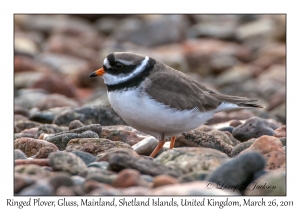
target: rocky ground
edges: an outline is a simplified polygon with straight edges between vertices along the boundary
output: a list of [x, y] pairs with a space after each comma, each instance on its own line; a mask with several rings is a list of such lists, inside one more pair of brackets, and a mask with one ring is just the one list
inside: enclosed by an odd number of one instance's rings
[[[14, 92], [14, 195], [212, 195], [286, 195], [286, 70], [285, 15], [73, 15], [15, 15]], [[227, 94], [256, 98], [265, 109], [249, 109], [217, 113], [213, 119], [196, 129], [178, 136], [173, 150], [168, 149], [169, 141], [154, 159], [149, 157], [158, 140], [127, 125], [110, 107], [106, 94], [106, 88], [101, 78], [90, 78], [89, 74], [102, 66], [103, 59], [110, 53], [116, 51], [129, 51], [149, 56], [161, 61], [193, 77], [209, 88]]]

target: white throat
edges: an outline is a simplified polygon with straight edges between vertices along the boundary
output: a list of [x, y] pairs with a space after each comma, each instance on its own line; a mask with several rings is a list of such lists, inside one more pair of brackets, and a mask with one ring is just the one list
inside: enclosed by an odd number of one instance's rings
[[[144, 70], [148, 63], [149, 58], [147, 55], [142, 62], [138, 65], [134, 71], [129, 74], [126, 74], [112, 75], [108, 73], [106, 73], [102, 76], [104, 80], [104, 83], [108, 85], [113, 85], [125, 82], [132, 78], [133, 78]], [[103, 63], [107, 67], [111, 67], [108, 61], [106, 57]]]

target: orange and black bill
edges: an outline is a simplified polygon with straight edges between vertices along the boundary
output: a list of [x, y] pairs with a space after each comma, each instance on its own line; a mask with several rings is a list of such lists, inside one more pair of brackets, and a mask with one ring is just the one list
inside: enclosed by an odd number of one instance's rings
[[90, 74], [89, 77], [103, 76], [101, 75], [105, 74], [104, 68], [103, 67], [99, 69]]

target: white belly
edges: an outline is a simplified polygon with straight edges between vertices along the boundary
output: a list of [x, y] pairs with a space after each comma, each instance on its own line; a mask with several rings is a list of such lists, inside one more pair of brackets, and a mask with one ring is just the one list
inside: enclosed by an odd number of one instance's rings
[[182, 133], [196, 128], [203, 124], [208, 120], [213, 117], [214, 113], [225, 109], [232, 108], [234, 104], [221, 104], [217, 110], [213, 111], [205, 112], [201, 113], [197, 110], [179, 111], [168, 107], [149, 98], [147, 94], [139, 92], [138, 89], [131, 89], [133, 90], [121, 91], [114, 91], [108, 93], [108, 97], [112, 107], [125, 122], [136, 129], [149, 134], [158, 138], [161, 134], [165, 134], [167, 136], [176, 136]]

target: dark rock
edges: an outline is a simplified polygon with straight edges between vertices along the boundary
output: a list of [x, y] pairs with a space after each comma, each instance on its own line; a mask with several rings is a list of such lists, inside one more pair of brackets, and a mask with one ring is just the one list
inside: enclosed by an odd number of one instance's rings
[[23, 153], [24, 152], [19, 149], [15, 149], [14, 152], [14, 160], [21, 159], [27, 159], [27, 156]]
[[73, 120], [75, 121], [71, 121], [69, 125], [69, 130], [78, 129], [76, 128], [84, 127], [84, 124], [78, 120]]
[[14, 149], [19, 149], [23, 151], [26, 155], [28, 157], [30, 157], [34, 155], [43, 147], [49, 147], [55, 149], [53, 150], [58, 150], [58, 148], [53, 144], [49, 142], [42, 140], [35, 139], [23, 137], [24, 138], [21, 138], [14, 140]]
[[126, 125], [126, 123], [114, 112], [112, 108], [97, 106], [84, 106], [84, 107], [65, 110], [65, 111], [57, 115], [53, 122], [54, 124], [68, 126], [71, 121], [75, 120], [79, 120], [84, 124], [86, 125], [91, 124], [101, 124], [102, 126], [111, 125], [121, 124]]
[[73, 153], [82, 159], [85, 163], [87, 165], [93, 162], [97, 159], [96, 156], [93, 155], [89, 153], [81, 151], [73, 151]]
[[28, 187], [27, 187], [20, 191], [17, 195], [24, 196], [49, 196], [53, 194], [54, 193], [54, 189], [53, 188], [50, 184], [50, 183], [44, 180], [38, 180], [38, 181]]
[[49, 182], [53, 187], [56, 191], [60, 186], [65, 186], [70, 187], [68, 186], [73, 186], [73, 182], [70, 176], [70, 175], [67, 174], [62, 172], [56, 172], [49, 180]]
[[95, 132], [91, 131], [87, 131], [81, 134], [73, 133], [69, 133], [55, 134], [54, 136], [50, 136], [46, 138], [45, 139], [45, 140], [54, 144], [61, 150], [67, 149], [66, 148], [70, 140], [80, 138], [98, 138], [98, 136]]
[[202, 170], [213, 171], [222, 164], [228, 159], [227, 155], [219, 151], [213, 149], [200, 147], [199, 148], [191, 147], [185, 148], [178, 148], [170, 150], [164, 152], [156, 158], [154, 160], [155, 163], [160, 164], [176, 169], [181, 169], [185, 173], [187, 173]]
[[78, 150], [90, 153], [94, 155], [97, 155], [102, 153], [111, 148], [117, 147], [118, 148], [127, 148], [131, 149], [130, 145], [126, 144], [122, 142], [115, 142], [107, 139], [91, 138], [84, 138], [80, 139], [76, 138], [78, 139], [73, 139], [70, 141], [69, 142], [65, 150], [70, 152]]
[[54, 134], [66, 131], [69, 129], [66, 127], [60, 126], [53, 124], [44, 124], [40, 126], [39, 126], [37, 134], [39, 136], [44, 133], [49, 134]]
[[241, 191], [246, 189], [247, 185], [252, 181], [252, 178], [255, 172], [262, 170], [265, 166], [265, 161], [262, 155], [256, 152], [251, 152], [244, 154], [230, 160], [225, 163], [218, 168], [209, 176], [207, 180], [215, 183], [219, 186], [223, 186], [224, 189], [232, 190], [236, 189]]
[[255, 138], [251, 138], [253, 139], [250, 139], [235, 146], [232, 151], [231, 153], [231, 157], [233, 157], [237, 155], [241, 152], [250, 147], [256, 139]]
[[227, 131], [231, 133], [232, 133], [232, 132], [234, 128], [233, 126], [227, 126], [229, 127], [224, 127], [217, 130], [223, 131]]
[[54, 152], [56, 153], [51, 153], [48, 158], [49, 158], [49, 162], [54, 171], [64, 171], [69, 172], [73, 175], [85, 176], [87, 172], [87, 167], [83, 160], [74, 154], [69, 152]]
[[112, 185], [117, 188], [125, 188], [135, 186], [147, 186], [147, 182], [145, 182], [145, 180], [141, 178], [141, 175], [139, 171], [132, 169], [125, 169], [118, 173], [118, 174], [116, 178], [113, 182]]
[[54, 119], [56, 115], [53, 112], [49, 111], [45, 110], [47, 111], [37, 112], [35, 112], [31, 114], [30, 113], [29, 119], [36, 122], [42, 123], [46, 123], [51, 124]]
[[183, 172], [179, 169], [172, 169], [166, 166], [159, 164], [147, 159], [139, 158], [134, 157], [127, 154], [120, 154], [116, 153], [110, 155], [108, 160], [109, 164], [109, 170], [115, 171], [118, 172], [124, 169], [133, 169], [138, 170], [141, 174], [145, 174], [153, 176], [155, 176], [163, 174], [167, 174], [171, 176], [176, 177], [180, 176]]
[[264, 119], [262, 119], [257, 117], [253, 117], [249, 119], [244, 123], [245, 124], [240, 125], [233, 129], [233, 136], [237, 139], [241, 141], [245, 141], [250, 139], [253, 138], [257, 138], [263, 135], [268, 135], [273, 136], [274, 130], [278, 128], [279, 126]]
[[35, 122], [27, 120], [28, 121], [19, 121], [14, 124], [14, 131], [15, 133], [19, 133], [24, 130], [27, 129], [38, 127], [42, 124]]

